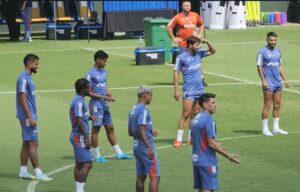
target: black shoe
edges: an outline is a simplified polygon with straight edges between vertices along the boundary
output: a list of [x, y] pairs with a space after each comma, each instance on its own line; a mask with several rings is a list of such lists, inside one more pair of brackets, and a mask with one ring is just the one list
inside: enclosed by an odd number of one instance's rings
[[208, 85], [205, 81], [203, 77], [202, 82], [204, 86], [208, 86]]

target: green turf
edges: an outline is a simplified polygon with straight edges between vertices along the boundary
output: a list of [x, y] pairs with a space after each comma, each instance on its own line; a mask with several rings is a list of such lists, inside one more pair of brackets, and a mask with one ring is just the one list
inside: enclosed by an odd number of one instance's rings
[[[300, 91], [299, 76], [300, 70], [298, 66], [299, 58], [300, 26], [270, 26], [240, 30], [206, 31], [207, 38], [211, 41], [217, 50], [216, 54], [204, 60], [206, 74], [205, 79], [210, 84], [205, 91], [217, 93], [218, 111], [215, 115], [218, 129], [218, 137], [223, 145], [231, 152], [239, 154], [242, 164], [236, 165], [219, 156], [219, 191], [226, 192], [279, 192], [283, 191], [294, 192], [300, 191], [300, 160], [299, 149], [300, 145], [299, 122], [300, 112], [299, 97]], [[32, 43], [9, 43], [1, 42], [0, 51], [1, 68], [0, 95], [2, 115], [0, 116], [2, 141], [1, 139], [0, 191], [16, 192], [25, 191], [30, 181], [16, 180], [19, 170], [19, 155], [21, 140], [21, 134], [19, 122], [15, 117], [15, 94], [6, 92], [15, 92], [15, 80], [23, 67], [22, 60], [26, 53], [32, 52], [40, 56], [40, 68], [37, 74], [32, 75], [38, 90], [72, 90], [75, 80], [84, 76], [93, 63], [93, 49], [103, 49], [110, 54], [107, 67], [110, 88], [129, 88], [111, 90], [117, 99], [115, 103], [110, 103], [111, 110], [118, 140], [122, 150], [130, 152], [132, 149], [132, 138], [127, 136], [127, 120], [128, 112], [137, 100], [135, 87], [144, 84], [153, 86], [153, 100], [149, 108], [152, 114], [153, 126], [160, 131], [160, 136], [155, 140], [161, 168], [161, 176], [160, 191], [166, 192], [183, 191], [192, 191], [193, 182], [191, 158], [191, 146], [186, 145], [179, 149], [172, 148], [171, 144], [176, 135], [177, 122], [181, 111], [181, 103], [173, 100], [172, 76], [173, 70], [171, 66], [167, 65], [135, 66], [133, 50], [137, 44], [137, 40], [127, 40], [101, 41], [93, 40], [89, 43], [83, 40], [61, 41], [57, 42], [34, 38]], [[68, 140], [68, 136], [71, 130], [68, 113], [69, 104], [74, 94], [73, 90], [63, 92], [37, 92], [37, 99], [39, 122], [39, 156], [42, 169], [47, 173], [65, 166], [72, 165], [74, 161], [72, 148]], [[261, 130], [261, 123], [260, 116], [262, 104], [262, 98], [261, 87], [254, 83], [259, 83], [255, 61], [257, 51], [265, 45], [265, 36], [268, 31], [275, 31], [278, 35], [278, 47], [282, 52], [285, 71], [289, 80], [296, 80], [287, 91], [283, 92], [281, 123], [282, 128], [289, 131], [290, 135], [269, 138], [260, 136]], [[134, 191], [135, 175], [135, 161], [118, 161], [111, 157], [109, 163], [103, 164], [94, 163], [87, 182], [86, 192], [99, 191]], [[74, 191], [73, 170], [69, 168], [52, 175], [54, 182], [38, 183], [36, 191], [43, 192]], [[113, 155], [114, 151], [110, 146], [102, 129], [99, 140], [102, 154], [108, 156]], [[220, 83], [240, 83], [250, 80], [251, 84], [220, 85]], [[162, 88], [156, 86], [171, 86]], [[29, 171], [33, 172], [30, 164]]]

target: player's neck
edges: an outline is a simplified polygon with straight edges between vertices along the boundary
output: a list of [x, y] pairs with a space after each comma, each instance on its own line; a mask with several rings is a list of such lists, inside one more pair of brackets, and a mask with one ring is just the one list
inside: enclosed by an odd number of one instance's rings
[[146, 101], [142, 99], [140, 99], [139, 98], [138, 103], [145, 105], [146, 105]]
[[30, 76], [32, 73], [29, 68], [25, 68], [26, 74], [27, 72]]
[[187, 12], [183, 10], [182, 13], [185, 15], [187, 15], [191, 12], [189, 11]]

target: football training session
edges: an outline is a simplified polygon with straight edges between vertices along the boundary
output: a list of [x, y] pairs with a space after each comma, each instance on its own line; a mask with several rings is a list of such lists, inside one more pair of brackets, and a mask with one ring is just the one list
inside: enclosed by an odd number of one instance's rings
[[1, 137], [0, 192], [7, 192], [113, 192], [182, 192], [282, 192], [300, 192], [300, 141], [300, 70], [299, 66], [300, 40], [300, 3], [296, 1], [209, 1], [189, 0], [151, 1], [116, 1], [112, 0], [92, 1], [46, 1], [0, 0], [0, 80]]

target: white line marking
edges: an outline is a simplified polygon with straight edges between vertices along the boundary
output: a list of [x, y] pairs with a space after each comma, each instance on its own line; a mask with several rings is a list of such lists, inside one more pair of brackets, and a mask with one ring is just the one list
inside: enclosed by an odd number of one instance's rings
[[[261, 137], [264, 135], [244, 135], [242, 136], [231, 137], [217, 139], [220, 141], [231, 140], [245, 138]], [[50, 172], [46, 173], [46, 175], [50, 176], [55, 174], [66, 170], [75, 166], [75, 164], [71, 164], [54, 170]], [[27, 185], [26, 192], [35, 192], [36, 185], [40, 182], [38, 181], [32, 181]], [[164, 146], [156, 147], [156, 150], [166, 149], [171, 148], [174, 146], [172, 145], [168, 145]], [[293, 132], [289, 132], [289, 134], [299, 134], [300, 132], [300, 131], [297, 131]], [[109, 158], [116, 156], [114, 155], [109, 155], [104, 157]], [[133, 151], [129, 151], [125, 153], [133, 153]], [[186, 145], [188, 144], [184, 144], [182, 145]], [[275, 135], [274, 137], [276, 137]]]
[[[65, 92], [75, 92], [75, 90], [71, 89], [63, 89], [61, 90], [38, 90], [35, 92], [40, 93], [48, 93]], [[222, 86], [229, 85], [227, 86], [234, 85], [247, 85], [250, 83], [238, 82], [233, 82], [231, 83], [218, 83], [210, 84], [210, 86]], [[109, 90], [123, 90], [136, 89], [139, 87], [118, 87], [114, 88], [109, 88]], [[150, 86], [148, 87], [155, 88], [172, 88], [174, 87], [173, 85], [167, 86], [169, 85], [164, 86], [163, 84], [162, 86], [156, 85], [158, 86]], [[0, 96], [2, 94], [14, 94], [17, 92], [13, 91], [2, 91], [4, 92], [0, 92]]]
[[[90, 51], [96, 51], [96, 49], [94, 48], [73, 48], [71, 49], [52, 49], [46, 50], [48, 49], [25, 51], [22, 50], [18, 51], [4, 51], [0, 52], [0, 54], [5, 54], [20, 53], [37, 52], [52, 52], [69, 51], [81, 50], [83, 49], [85, 50], [90, 49]], [[252, 42], [230, 42], [214, 43], [214, 45], [232, 45], [257, 44], [263, 44], [266, 42], [262, 41], [254, 41]], [[129, 47], [123, 46], [125, 47], [111, 47], [103, 48], [103, 50], [107, 50], [122, 49], [132, 49], [137, 47], [132, 46], [134, 47], [128, 46]], [[277, 43], [285, 43], [300, 42], [300, 40], [288, 40], [286, 41], [281, 41]], [[128, 57], [127, 55], [126, 57]]]

